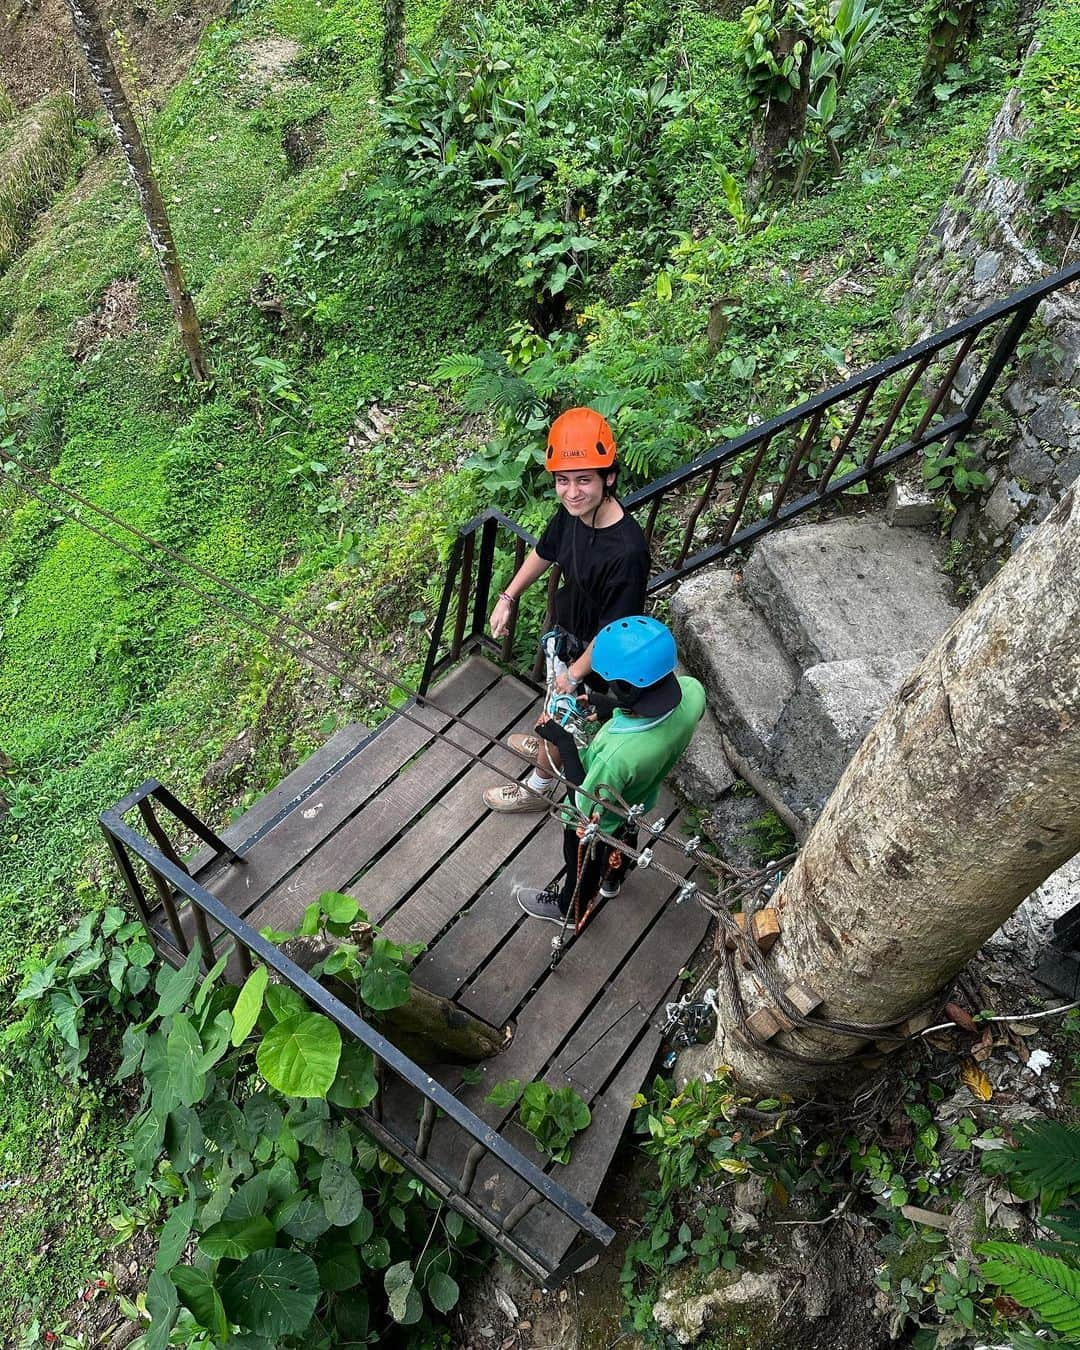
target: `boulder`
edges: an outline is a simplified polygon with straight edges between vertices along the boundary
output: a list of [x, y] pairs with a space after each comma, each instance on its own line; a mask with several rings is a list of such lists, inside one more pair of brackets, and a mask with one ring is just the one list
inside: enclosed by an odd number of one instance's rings
[[746, 568], [746, 587], [762, 615], [803, 670], [815, 665], [892, 652], [926, 652], [957, 614], [948, 580], [942, 573], [935, 543], [928, 535], [907, 528], [892, 528], [876, 517], [850, 517], [769, 534], [759, 542]]

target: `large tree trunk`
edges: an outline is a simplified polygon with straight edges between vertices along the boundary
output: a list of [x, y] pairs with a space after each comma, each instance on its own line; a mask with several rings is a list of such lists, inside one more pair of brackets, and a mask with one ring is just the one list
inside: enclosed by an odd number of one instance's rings
[[131, 173], [184, 347], [195, 379], [202, 382], [209, 377], [203, 350], [199, 321], [185, 281], [164, 203], [146, 149], [114, 63], [94, 0], [68, 0], [76, 36]]
[[[793, 54], [798, 44], [802, 42], [803, 48], [798, 67], [798, 86], [787, 89], [787, 101], [774, 96], [760, 109], [751, 132], [751, 144], [754, 157], [748, 180], [748, 195], [752, 201], [757, 201], [775, 178], [780, 177], [780, 169], [777, 162], [788, 146], [801, 138], [805, 130], [810, 90], [810, 75], [813, 52], [811, 34], [800, 29], [788, 28], [777, 31], [772, 53], [778, 66]], [[795, 171], [794, 160], [784, 170], [790, 177]]]
[[[1080, 493], [1074, 488], [939, 641], [895, 696], [845, 771], [774, 901], [782, 934], [766, 961], [779, 989], [798, 981], [824, 1000], [814, 1015], [863, 1024], [897, 1024], [932, 1001], [1028, 894], [1080, 849]], [[767, 1044], [829, 1061], [819, 1064], [798, 1063], [747, 1043], [730, 1005], [721, 1016], [715, 1046], [691, 1054], [690, 1073], [728, 1063], [745, 1083], [770, 1094], [779, 1088], [801, 1096], [828, 1085], [840, 1092], [865, 1071], [854, 1057], [864, 1040], [802, 1029], [778, 1033]], [[771, 1002], [745, 970], [736, 971], [749, 1013]]]

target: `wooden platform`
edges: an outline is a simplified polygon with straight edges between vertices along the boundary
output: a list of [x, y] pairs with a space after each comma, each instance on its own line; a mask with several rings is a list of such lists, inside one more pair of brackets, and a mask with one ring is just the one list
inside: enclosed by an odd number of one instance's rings
[[[671, 885], [655, 871], [634, 871], [620, 896], [598, 910], [585, 933], [570, 945], [556, 971], [549, 970], [553, 925], [526, 918], [513, 899], [516, 884], [547, 886], [561, 875], [561, 830], [545, 816], [493, 814], [483, 806], [482, 788], [506, 780], [402, 716], [394, 716], [371, 734], [348, 727], [225, 832], [226, 840], [248, 859], [243, 867], [209, 861], [194, 869], [197, 880], [254, 927], [292, 928], [308, 904], [326, 890], [346, 891], [393, 940], [427, 945], [413, 972], [418, 983], [454, 999], [492, 1023], [513, 1022], [514, 1038], [501, 1055], [482, 1066], [482, 1082], [468, 1085], [453, 1065], [428, 1066], [428, 1071], [538, 1164], [541, 1160], [530, 1137], [484, 1100], [494, 1083], [512, 1078], [570, 1085], [592, 1106], [593, 1124], [575, 1140], [571, 1164], [552, 1167], [555, 1180], [591, 1206], [610, 1163], [632, 1105], [660, 1046], [658, 1023], [681, 968], [690, 964], [707, 928], [707, 915], [695, 904], [673, 905]], [[460, 745], [484, 754], [488, 763], [517, 777], [522, 764], [497, 744], [508, 731], [530, 727], [536, 715], [537, 691], [481, 658], [472, 656], [430, 694], [444, 708], [488, 732], [490, 742], [429, 709], [414, 711], [428, 727], [445, 729]], [[576, 1232], [547, 1206], [538, 1206], [521, 1221], [514, 1233], [557, 1265]], [[521, 1198], [515, 1177], [499, 1175], [489, 1161], [482, 1164], [469, 1196], [503, 1217]], [[455, 1176], [461, 1173], [466, 1150], [460, 1133], [439, 1122], [431, 1139], [430, 1162]], [[415, 1120], [417, 1102], [389, 1092], [384, 1117]], [[665, 849], [661, 856], [671, 866], [680, 855]]]

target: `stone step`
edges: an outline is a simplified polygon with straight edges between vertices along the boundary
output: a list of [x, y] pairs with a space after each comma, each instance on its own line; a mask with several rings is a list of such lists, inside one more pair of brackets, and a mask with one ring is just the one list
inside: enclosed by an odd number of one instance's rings
[[795, 689], [799, 672], [753, 605], [732, 570], [721, 567], [697, 573], [682, 584], [671, 599], [671, 623], [683, 660], [706, 688], [710, 710], [735, 749], [760, 766], [767, 762], [772, 734], [787, 702]]
[[849, 517], [780, 531], [767, 536], [755, 547], [745, 571], [746, 590], [792, 660], [805, 672], [816, 665], [898, 653], [925, 653], [958, 614], [948, 578], [940, 571], [940, 558], [934, 539], [919, 530], [891, 527], [878, 517]]
[[923, 653], [912, 650], [817, 664], [805, 671], [781, 715], [771, 739], [767, 774], [787, 802], [798, 814], [815, 819], [859, 745], [912, 669], [918, 665]]

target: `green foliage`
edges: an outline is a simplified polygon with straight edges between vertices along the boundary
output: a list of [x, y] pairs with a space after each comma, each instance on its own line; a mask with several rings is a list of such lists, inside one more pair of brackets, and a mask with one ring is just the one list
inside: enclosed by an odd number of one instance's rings
[[720, 1268], [734, 1271], [744, 1236], [727, 1225], [730, 1211], [715, 1188], [732, 1179], [745, 1178], [753, 1172], [768, 1175], [779, 1194], [798, 1183], [790, 1164], [798, 1149], [796, 1136], [785, 1134], [785, 1105], [778, 1099], [759, 1101], [753, 1109], [765, 1119], [750, 1140], [738, 1121], [740, 1107], [750, 1106], [750, 1099], [739, 1095], [729, 1077], [724, 1074], [708, 1082], [692, 1081], [679, 1093], [660, 1076], [654, 1080], [650, 1097], [638, 1096], [634, 1132], [648, 1136], [642, 1147], [658, 1168], [659, 1189], [646, 1191], [642, 1235], [629, 1244], [620, 1276], [630, 1329], [657, 1338], [651, 1310], [671, 1268], [696, 1256], [696, 1273], [702, 1277]]
[[931, 491], [946, 488], [958, 497], [977, 491], [986, 486], [988, 480], [986, 475], [981, 469], [974, 467], [978, 462], [978, 453], [962, 441], [950, 447], [938, 444], [924, 451], [923, 476], [927, 486]]
[[[296, 991], [253, 974], [239, 991], [222, 984], [224, 958], [200, 981], [195, 954], [180, 969], [160, 968], [150, 984], [140, 925], [126, 922], [121, 911], [106, 909], [99, 924], [93, 914], [57, 944], [46, 962], [29, 962], [17, 1001], [27, 1011], [5, 1031], [6, 1040], [39, 1056], [58, 1053], [64, 1072], [81, 1077], [86, 1044], [101, 1032], [100, 1010], [117, 1004], [131, 1020], [124, 1035], [118, 1081], [141, 1072], [145, 1085], [141, 1109], [129, 1126], [125, 1151], [160, 1225], [157, 1265], [149, 1285], [147, 1346], [185, 1335], [185, 1342], [224, 1346], [237, 1332], [281, 1347], [301, 1345], [316, 1313], [323, 1327], [335, 1327], [336, 1341], [367, 1341], [383, 1297], [393, 1319], [430, 1335], [458, 1298], [456, 1271], [478, 1239], [456, 1215], [443, 1216], [441, 1203], [368, 1140], [350, 1112], [371, 1102], [377, 1090], [370, 1051], [354, 1041], [342, 1048], [339, 1030], [329, 1019], [309, 1011]], [[318, 929], [363, 917], [350, 898], [328, 893], [319, 910]], [[363, 962], [346, 943], [314, 972], [333, 962], [336, 978], [362, 977]], [[183, 1264], [180, 1257], [191, 1240], [198, 1242], [197, 1265]], [[122, 1238], [135, 1226], [122, 1218], [115, 1227]], [[84, 1053], [74, 1061], [67, 1048], [80, 1045]], [[383, 1216], [386, 1228], [376, 1234], [375, 1215]]]
[[74, 104], [66, 94], [48, 95], [18, 116], [7, 120], [13, 109], [6, 92], [0, 89], [0, 273], [8, 265], [23, 240], [34, 214], [62, 184], [71, 161], [74, 130]]
[[750, 848], [758, 860], [763, 863], [777, 860], [792, 852], [798, 846], [791, 832], [774, 810], [770, 810], [763, 815], [748, 822], [745, 833], [740, 837], [740, 842]]
[[976, 1245], [975, 1250], [983, 1259], [981, 1269], [983, 1277], [997, 1285], [1024, 1307], [1036, 1313], [1042, 1322], [1054, 1330], [1069, 1336], [1080, 1335], [1080, 1264], [1075, 1255], [1071, 1263], [1013, 1243], [989, 1242]]
[[1059, 213], [1071, 222], [1080, 217], [1080, 11], [1067, 0], [1055, 0], [1040, 11], [1036, 49], [1026, 58], [1018, 80], [1024, 115], [1024, 129], [1019, 144], [1007, 146], [1002, 161], [1007, 170], [1026, 183], [1037, 210], [1048, 215]]
[[519, 1080], [509, 1080], [495, 1085], [486, 1100], [493, 1105], [506, 1109], [518, 1102], [518, 1118], [522, 1126], [534, 1139], [538, 1148], [556, 1161], [565, 1164], [570, 1161], [570, 1145], [574, 1135], [587, 1128], [591, 1120], [591, 1112], [582, 1098], [569, 1085], [553, 1089], [542, 1081], [522, 1086]]

